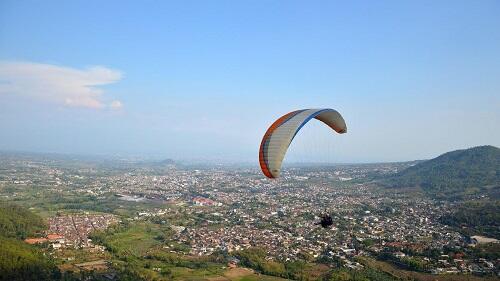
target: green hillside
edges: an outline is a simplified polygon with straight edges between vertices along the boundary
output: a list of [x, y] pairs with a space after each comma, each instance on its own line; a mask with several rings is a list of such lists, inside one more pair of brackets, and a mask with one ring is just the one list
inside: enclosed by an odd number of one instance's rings
[[0, 280], [10, 281], [17, 280], [60, 280], [61, 275], [58, 269], [51, 260], [47, 258], [39, 251], [34, 247], [14, 238], [7, 238], [0, 236], [0, 243], [1, 247], [0, 254]]
[[41, 232], [47, 228], [42, 218], [38, 216], [26, 209], [20, 206], [8, 203], [0, 202], [0, 236], [9, 237], [15, 237], [20, 239], [24, 239], [29, 236], [33, 236], [36, 234]]
[[494, 201], [473, 201], [460, 204], [453, 212], [442, 217], [441, 220], [444, 223], [454, 227], [461, 232], [469, 236], [476, 235], [482, 235], [495, 238], [500, 240], [500, 200]]
[[26, 244], [22, 239], [36, 234], [42, 231], [46, 228], [45, 224], [41, 218], [23, 207], [7, 203], [0, 203], [0, 281], [7, 280], [11, 281], [16, 280], [59, 280], [61, 276], [60, 272], [51, 259], [47, 258], [36, 247]]
[[404, 170], [391, 177], [382, 180], [383, 184], [390, 187], [421, 187], [427, 194], [441, 197], [458, 197], [467, 195], [488, 194], [498, 193], [500, 186], [500, 149], [493, 146], [480, 146], [473, 148], [448, 152], [436, 158], [419, 163]]

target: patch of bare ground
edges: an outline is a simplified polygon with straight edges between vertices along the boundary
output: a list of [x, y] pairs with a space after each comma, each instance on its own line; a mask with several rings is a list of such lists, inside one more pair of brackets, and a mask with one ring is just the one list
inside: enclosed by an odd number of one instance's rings
[[211, 277], [205, 279], [208, 281], [229, 281], [231, 280], [227, 278], [222, 276], [219, 276], [215, 277]]
[[246, 268], [242, 268], [238, 267], [236, 268], [232, 268], [228, 270], [223, 275], [231, 279], [235, 279], [243, 277], [254, 273], [254, 270]]

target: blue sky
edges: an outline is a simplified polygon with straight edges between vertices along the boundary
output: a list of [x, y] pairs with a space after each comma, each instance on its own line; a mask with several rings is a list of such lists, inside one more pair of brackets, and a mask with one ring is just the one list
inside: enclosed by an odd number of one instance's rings
[[367, 162], [425, 159], [450, 150], [486, 144], [500, 146], [500, 1], [157, 1], [4, 1], [0, 5], [0, 149], [87, 154], [131, 155], [219, 161], [257, 161], [260, 139], [270, 123], [283, 114], [299, 108], [330, 107], [343, 113], [350, 132], [341, 136], [333, 134], [325, 126], [312, 122], [305, 127], [292, 145], [287, 161]]

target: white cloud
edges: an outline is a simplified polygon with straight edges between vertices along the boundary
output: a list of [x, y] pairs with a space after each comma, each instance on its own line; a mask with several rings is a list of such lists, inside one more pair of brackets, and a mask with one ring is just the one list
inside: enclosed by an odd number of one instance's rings
[[118, 110], [116, 109], [121, 109], [123, 107], [123, 103], [121, 101], [115, 100], [110, 103], [110, 108], [114, 109]]
[[[4, 94], [17, 95], [72, 107], [100, 108], [104, 108], [106, 104], [103, 98], [104, 91], [97, 86], [113, 83], [121, 79], [122, 75], [119, 71], [100, 66], [95, 66], [84, 69], [78, 69], [48, 64], [25, 62], [0, 62], [0, 94]], [[114, 109], [123, 107], [120, 101], [115, 100], [108, 105]]]

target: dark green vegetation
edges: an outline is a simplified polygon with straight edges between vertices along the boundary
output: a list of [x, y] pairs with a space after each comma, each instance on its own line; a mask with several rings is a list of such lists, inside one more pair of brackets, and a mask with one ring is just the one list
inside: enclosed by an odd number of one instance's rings
[[46, 229], [46, 225], [42, 219], [28, 210], [20, 206], [8, 203], [4, 203], [0, 202], [0, 235], [6, 237], [16, 237], [22, 239], [24, 239], [29, 236], [34, 236], [40, 233]]
[[488, 243], [490, 244], [479, 245], [473, 248], [471, 248], [471, 255], [477, 258], [483, 258], [492, 260], [496, 260], [500, 259], [500, 244], [498, 243]]
[[500, 149], [493, 146], [481, 146], [468, 149], [449, 152], [438, 157], [427, 161], [421, 162], [381, 181], [385, 185], [391, 187], [418, 187], [423, 189], [426, 194], [440, 198], [447, 199], [458, 199], [465, 198], [471, 195], [487, 195], [498, 196], [500, 185]]
[[291, 278], [300, 280], [304, 280], [306, 277], [306, 268], [311, 266], [311, 264], [307, 264], [304, 262], [298, 262], [282, 263], [274, 261], [269, 261], [265, 259], [266, 255], [265, 250], [258, 248], [250, 248], [245, 250], [239, 251], [233, 254], [241, 261], [242, 265], [247, 267], [252, 268], [262, 273], [287, 278]]
[[20, 240], [13, 238], [0, 237], [0, 243], [1, 247], [0, 254], [0, 280], [10, 281], [17, 280], [61, 280], [61, 273], [55, 265], [53, 261], [47, 258], [36, 248], [27, 244]]
[[21, 241], [27, 236], [33, 235], [43, 230], [46, 227], [41, 218], [24, 208], [12, 204], [0, 203], [0, 280], [59, 280], [61, 276], [60, 272], [53, 261], [44, 256], [40, 250]]
[[370, 281], [374, 280], [377, 281], [382, 281], [401, 280], [384, 272], [370, 268], [366, 268], [368, 269], [358, 270], [340, 269], [334, 270], [329, 274], [328, 281]]
[[500, 201], [489, 201], [467, 202], [462, 204], [452, 213], [441, 218], [441, 221], [446, 224], [456, 227], [458, 231], [470, 236], [475, 235], [482, 235], [495, 238], [500, 240]]

